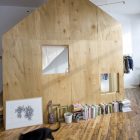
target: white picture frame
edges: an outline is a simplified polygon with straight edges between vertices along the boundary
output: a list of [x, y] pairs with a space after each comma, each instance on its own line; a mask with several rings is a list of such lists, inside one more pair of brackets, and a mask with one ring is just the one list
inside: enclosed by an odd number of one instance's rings
[[30, 126], [43, 124], [43, 120], [42, 103], [42, 98], [40, 97], [36, 98], [34, 98], [18, 100], [6, 101], [6, 130], [17, 128], [25, 127]]

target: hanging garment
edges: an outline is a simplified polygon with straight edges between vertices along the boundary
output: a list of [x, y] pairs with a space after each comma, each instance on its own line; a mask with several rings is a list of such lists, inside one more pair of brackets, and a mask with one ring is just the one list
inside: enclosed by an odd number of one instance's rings
[[104, 73], [103, 75], [102, 73], [102, 79], [104, 80], [108, 80], [109, 76], [108, 78], [108, 73]]
[[127, 57], [129, 64], [129, 68], [133, 70], [133, 60], [131, 56], [127, 56]]
[[134, 64], [133, 65], [133, 60], [131, 56], [124, 56], [123, 59], [124, 69], [124, 73], [130, 73], [130, 70], [133, 70]]
[[124, 61], [123, 59], [124, 67], [124, 73], [129, 73], [130, 72], [128, 59], [126, 58], [128, 57], [124, 56]]

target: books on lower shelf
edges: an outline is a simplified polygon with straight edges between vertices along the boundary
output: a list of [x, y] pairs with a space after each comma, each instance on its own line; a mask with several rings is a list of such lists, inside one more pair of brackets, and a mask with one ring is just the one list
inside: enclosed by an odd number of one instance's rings
[[79, 104], [77, 105], [73, 105], [73, 109], [74, 119], [78, 118], [79, 116], [82, 119], [86, 120], [89, 119], [95, 118], [100, 115], [111, 114], [109, 113], [120, 112], [127, 112], [132, 111], [131, 108], [131, 104], [130, 100], [126, 99], [122, 101], [114, 101], [110, 103], [106, 104], [102, 103], [98, 105], [86, 105], [88, 104], [84, 105]]

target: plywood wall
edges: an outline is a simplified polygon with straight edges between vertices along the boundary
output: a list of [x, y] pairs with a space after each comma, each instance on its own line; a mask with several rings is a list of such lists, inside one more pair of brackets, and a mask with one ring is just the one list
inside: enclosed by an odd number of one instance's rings
[[[122, 49], [122, 43], [121, 28], [120, 24], [111, 17], [91, 3], [87, 0], [48, 0], [47, 3], [36, 10], [30, 15], [24, 19], [10, 30], [3, 36], [3, 80], [4, 104], [7, 100], [11, 100], [43, 96], [43, 104], [44, 116], [46, 116], [46, 105], [49, 100], [51, 100], [55, 103], [59, 103], [63, 105], [71, 104], [75, 102], [87, 103], [92, 104], [92, 103], [109, 102], [118, 99], [122, 99], [124, 95], [123, 86], [123, 72]], [[69, 49], [69, 73], [53, 75], [42, 75], [41, 46], [43, 45], [68, 45]], [[109, 73], [113, 72], [119, 73], [119, 93], [111, 93], [106, 95], [100, 94], [100, 73]]]

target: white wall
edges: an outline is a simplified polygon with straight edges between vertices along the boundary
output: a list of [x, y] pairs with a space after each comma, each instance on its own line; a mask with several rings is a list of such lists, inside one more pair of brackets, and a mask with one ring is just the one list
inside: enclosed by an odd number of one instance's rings
[[[35, 8], [31, 7], [33, 8], [26, 7], [22, 7], [8, 6], [0, 6], [0, 55], [2, 55], [2, 35], [6, 32], [16, 24], [22, 19], [30, 13], [27, 13], [27, 10], [31, 11]], [[0, 59], [0, 93], [2, 90], [2, 62]]]
[[[111, 13], [112, 14], [108, 13], [122, 24], [122, 29], [123, 45], [123, 55], [128, 55], [133, 56], [133, 49], [132, 34], [133, 36], [132, 32], [133, 28], [132, 30], [131, 17], [130, 15], [117, 14]], [[128, 74], [124, 74], [124, 87], [127, 88], [133, 88], [135, 84], [134, 85], [135, 81], [134, 79], [136, 78], [135, 76], [135, 74], [136, 76], [135, 71], [130, 71], [130, 73]]]
[[134, 63], [134, 69], [132, 72], [131, 70], [129, 74], [124, 74], [124, 84], [125, 88], [133, 88], [140, 85], [140, 14], [128, 15], [123, 15], [123, 16], [112, 14], [117, 20], [121, 22], [123, 29], [123, 54], [126, 55], [128, 54], [132, 56]]
[[133, 44], [132, 49], [133, 53], [132, 57], [133, 55], [134, 65], [134, 69], [133, 76], [131, 80], [134, 86], [135, 85], [139, 85], [140, 83], [140, 14], [135, 15], [131, 16], [131, 20], [132, 34], [132, 46]]
[[[123, 37], [123, 55], [128, 55], [133, 56], [133, 52], [132, 37], [132, 31], [131, 20], [130, 16], [126, 15], [120, 15], [122, 16], [118, 15], [116, 16], [115, 16], [122, 25]], [[133, 84], [134, 86], [133, 81], [134, 71], [130, 71], [130, 73], [126, 74], [124, 74], [124, 87], [127, 88], [133, 88]]]
[[[140, 50], [140, 45], [139, 47], [140, 41], [140, 14], [135, 14], [138, 13], [139, 13], [139, 9], [137, 6], [140, 4], [135, 3], [135, 6], [133, 5], [134, 3], [128, 5], [131, 7], [131, 9], [129, 10], [125, 9], [128, 11], [132, 11], [128, 14], [121, 14], [126, 12], [123, 12], [125, 11], [124, 8], [126, 8], [127, 5], [120, 5], [123, 8], [119, 11], [124, 10], [122, 13], [118, 14], [115, 13], [119, 13], [118, 9], [120, 9], [119, 5], [113, 5], [103, 6], [101, 8], [113, 17], [117, 19], [122, 25], [123, 33], [123, 54], [126, 55], [131, 55], [134, 61], [134, 69], [132, 72], [131, 70], [129, 74], [124, 74], [124, 87], [127, 88], [132, 88], [138, 86], [140, 83], [140, 54], [139, 56]], [[116, 9], [113, 9], [115, 8], [116, 6]], [[134, 10], [138, 9], [137, 10], [137, 11]], [[114, 6], [114, 8], [112, 7]], [[134, 6], [131, 6], [132, 5]]]
[[[124, 84], [125, 88], [132, 88], [138, 86], [140, 83], [140, 54], [139, 56], [140, 50], [140, 14], [136, 14], [139, 13], [140, 13], [139, 2], [140, 2], [139, 0], [135, 0], [134, 2], [131, 0], [126, 0], [126, 3], [124, 4], [120, 3], [120, 4], [109, 5], [105, 6], [101, 6], [102, 9], [113, 17], [117, 19], [122, 25], [123, 29], [123, 54], [126, 55], [131, 55], [134, 61], [134, 70], [132, 71], [128, 74], [124, 74]], [[106, 2], [104, 1], [103, 3], [107, 3], [109, 1], [107, 0]], [[90, 0], [93, 1], [97, 1], [95, 0]], [[112, 0], [112, 2], [116, 2], [114, 1]], [[96, 4], [99, 5], [101, 4]]]

